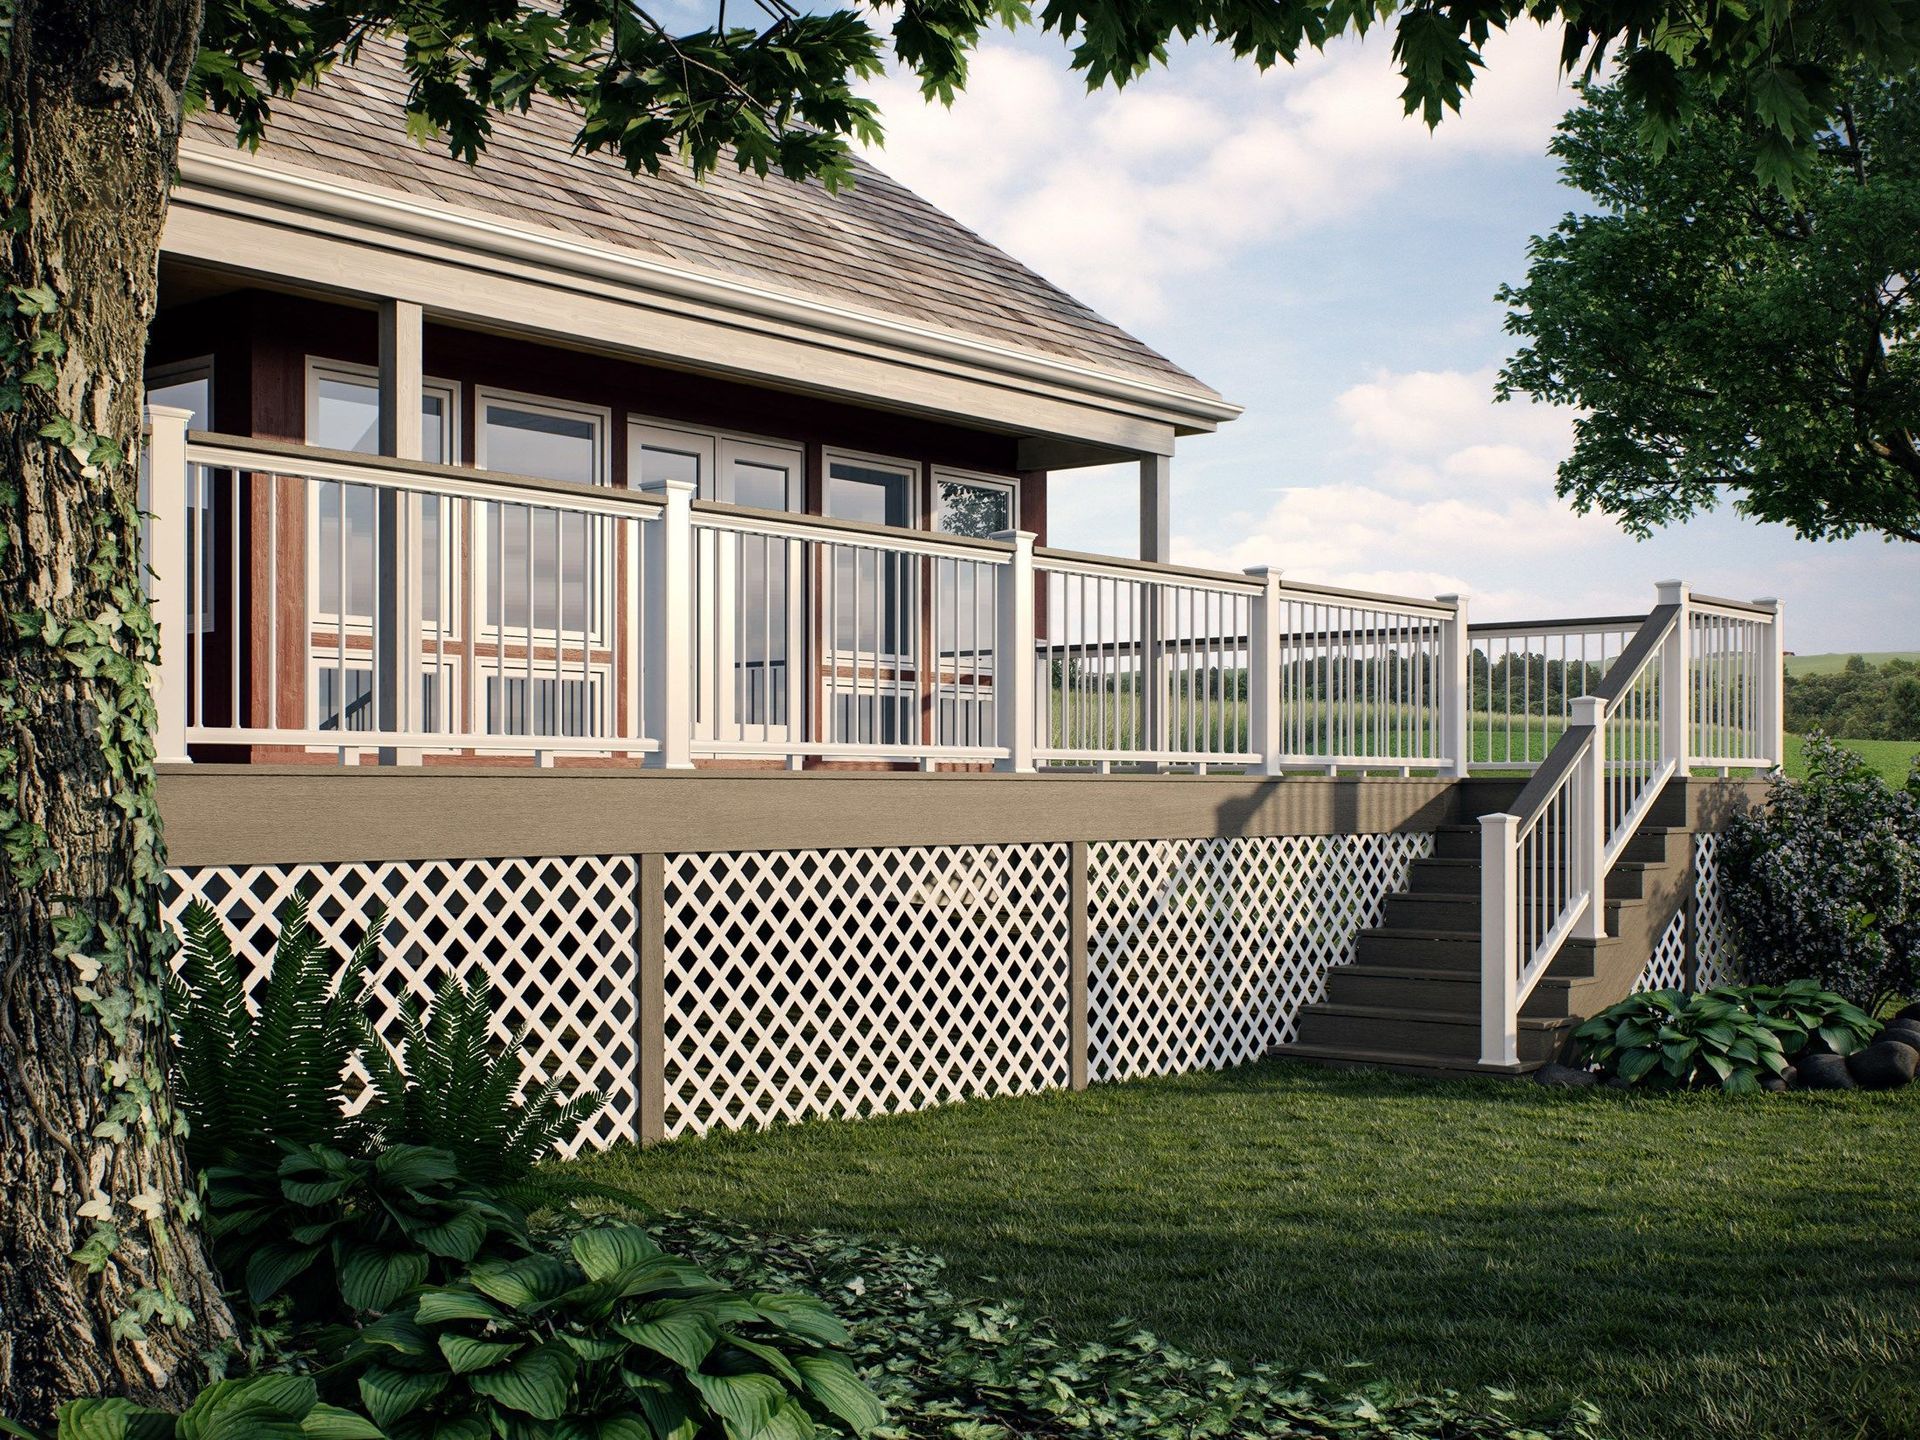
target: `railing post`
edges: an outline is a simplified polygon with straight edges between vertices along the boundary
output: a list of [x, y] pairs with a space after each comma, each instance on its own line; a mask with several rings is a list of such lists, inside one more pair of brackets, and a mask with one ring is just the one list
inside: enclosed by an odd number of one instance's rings
[[1676, 778], [1683, 780], [1689, 775], [1693, 702], [1690, 651], [1690, 588], [1683, 581], [1660, 581], [1657, 587], [1658, 604], [1679, 606], [1675, 628], [1664, 646], [1661, 674], [1661, 728], [1662, 760], [1673, 759]]
[[1090, 889], [1089, 880], [1090, 846], [1086, 841], [1071, 841], [1069, 845], [1069, 952], [1068, 956], [1069, 1040], [1068, 1070], [1070, 1089], [1084, 1090], [1089, 1082], [1089, 975]]
[[150, 571], [150, 612], [158, 631], [158, 661], [151, 676], [156, 718], [154, 741], [156, 763], [185, 763], [189, 759], [186, 740], [190, 690], [188, 672], [190, 648], [188, 618], [188, 596], [195, 579], [188, 568], [188, 472], [185, 435], [193, 411], [180, 407], [148, 406], [146, 455], [148, 474], [148, 553], [141, 558]]
[[1481, 816], [1481, 1064], [1506, 1067], [1517, 1065], [1518, 976], [1519, 972], [1517, 898], [1518, 886], [1517, 844], [1519, 816], [1500, 813]]
[[1436, 596], [1438, 603], [1453, 608], [1453, 617], [1442, 622], [1441, 688], [1439, 750], [1450, 759], [1444, 774], [1452, 778], [1466, 778], [1470, 772], [1472, 738], [1470, 724], [1471, 693], [1469, 663], [1471, 650], [1467, 601], [1457, 594]]
[[645, 629], [643, 651], [646, 736], [657, 744], [646, 762], [652, 768], [691, 769], [694, 614], [691, 504], [695, 488], [691, 482], [675, 480], [643, 481], [639, 490], [663, 496], [665, 502], [658, 519], [644, 524]]
[[1784, 763], [1784, 657], [1781, 601], [1768, 597], [1753, 601], [1771, 612], [1771, 619], [1763, 628], [1764, 638], [1759, 658], [1760, 674], [1756, 679], [1761, 688], [1759, 738], [1768, 748], [1767, 759], [1772, 767], [1782, 767]]
[[996, 693], [996, 730], [999, 743], [1007, 748], [1009, 754], [996, 762], [996, 769], [1018, 773], [1034, 773], [1037, 680], [1034, 659], [1036, 646], [1034, 545], [1037, 537], [1033, 531], [1013, 530], [996, 532], [991, 538], [1012, 543], [1013, 549], [1007, 565], [1000, 570], [994, 678]]
[[1267, 776], [1281, 775], [1282, 731], [1279, 698], [1281, 658], [1281, 572], [1273, 566], [1250, 567], [1244, 572], [1261, 583], [1261, 592], [1252, 599], [1247, 678], [1249, 730], [1246, 747], [1262, 756], [1255, 772]]
[[1570, 852], [1575, 866], [1573, 882], [1588, 892], [1589, 904], [1570, 932], [1576, 939], [1597, 940], [1606, 937], [1605, 917], [1606, 755], [1605, 701], [1595, 696], [1581, 696], [1570, 701], [1570, 729], [1590, 731], [1591, 740], [1573, 782], [1580, 788], [1572, 814], [1576, 831], [1571, 840]]

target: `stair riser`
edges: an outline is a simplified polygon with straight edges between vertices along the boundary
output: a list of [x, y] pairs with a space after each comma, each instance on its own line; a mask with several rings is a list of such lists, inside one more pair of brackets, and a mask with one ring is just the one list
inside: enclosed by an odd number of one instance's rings
[[1440, 974], [1421, 978], [1376, 974], [1354, 967], [1341, 967], [1328, 974], [1328, 999], [1330, 1003], [1410, 1010], [1471, 1013], [1479, 1004], [1480, 988], [1477, 977], [1464, 974]]
[[1360, 935], [1356, 943], [1355, 960], [1357, 965], [1378, 964], [1477, 974], [1480, 966], [1479, 941], [1442, 941], [1416, 936], [1368, 932]]
[[1409, 871], [1408, 891], [1417, 894], [1461, 894], [1478, 895], [1481, 883], [1479, 866], [1434, 865], [1424, 861], [1416, 861]]
[[1665, 865], [1677, 863], [1684, 859], [1692, 838], [1682, 832], [1640, 832], [1629, 840], [1621, 855], [1622, 860]]
[[[1298, 1040], [1302, 1044], [1405, 1053], [1410, 1056], [1473, 1058], [1481, 1052], [1478, 1020], [1437, 1019], [1430, 1016], [1354, 1016], [1311, 1009], [1302, 1012]], [[1557, 1058], [1565, 1043], [1560, 1031], [1523, 1028], [1518, 1037], [1519, 1058], [1525, 1062]]]
[[1446, 931], [1479, 932], [1481, 907], [1478, 896], [1414, 897], [1396, 895], [1388, 897], [1383, 910], [1383, 927], [1417, 932]]
[[1478, 832], [1458, 832], [1442, 831], [1436, 833], [1434, 843], [1434, 858], [1478, 860], [1481, 856], [1481, 839]]
[[1646, 897], [1650, 872], [1639, 869], [1626, 869], [1617, 867], [1607, 876], [1606, 893], [1609, 899], [1642, 899]]

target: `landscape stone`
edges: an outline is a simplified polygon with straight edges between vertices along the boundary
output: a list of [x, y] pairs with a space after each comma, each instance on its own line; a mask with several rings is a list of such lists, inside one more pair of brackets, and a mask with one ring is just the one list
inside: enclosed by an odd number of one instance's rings
[[1576, 1068], [1550, 1062], [1535, 1072], [1535, 1082], [1541, 1085], [1556, 1088], [1587, 1088], [1599, 1084], [1599, 1077], [1594, 1071]]
[[1854, 1088], [1855, 1083], [1845, 1060], [1840, 1057], [1827, 1053], [1803, 1056], [1795, 1065], [1799, 1088], [1814, 1090], [1837, 1090]]
[[1848, 1062], [1848, 1067], [1856, 1083], [1864, 1089], [1895, 1089], [1910, 1083], [1920, 1067], [1920, 1048], [1890, 1040], [1878, 1042], [1855, 1054]]

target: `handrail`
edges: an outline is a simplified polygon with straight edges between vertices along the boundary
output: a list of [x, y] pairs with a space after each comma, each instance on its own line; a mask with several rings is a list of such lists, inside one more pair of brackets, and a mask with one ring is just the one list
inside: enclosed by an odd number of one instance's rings
[[1546, 633], [1577, 632], [1604, 628], [1617, 629], [1638, 626], [1647, 617], [1641, 613], [1624, 615], [1581, 617], [1524, 621], [1473, 622], [1469, 627], [1469, 634], [1499, 636], [1532, 636]]
[[1630, 643], [1607, 671], [1593, 694], [1611, 708], [1639, 677], [1659, 646], [1678, 621], [1681, 607], [1674, 605], [1659, 605], [1652, 610]]

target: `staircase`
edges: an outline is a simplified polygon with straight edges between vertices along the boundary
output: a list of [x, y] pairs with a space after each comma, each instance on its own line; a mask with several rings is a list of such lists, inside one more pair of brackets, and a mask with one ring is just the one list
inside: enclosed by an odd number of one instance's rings
[[[1375, 1066], [1427, 1074], [1490, 1072], [1481, 1061], [1481, 833], [1478, 824], [1453, 824], [1436, 831], [1434, 856], [1414, 862], [1406, 889], [1387, 898], [1381, 925], [1360, 931], [1353, 961], [1329, 971], [1326, 997], [1302, 1008], [1296, 1042], [1278, 1047], [1274, 1054], [1337, 1066]], [[1595, 941], [1567, 940], [1520, 1010], [1518, 1074], [1563, 1057], [1569, 1034], [1585, 1017], [1629, 994], [1665, 928], [1683, 902], [1691, 880], [1692, 835], [1686, 824], [1686, 781], [1669, 782], [1606, 877], [1606, 939]]]

